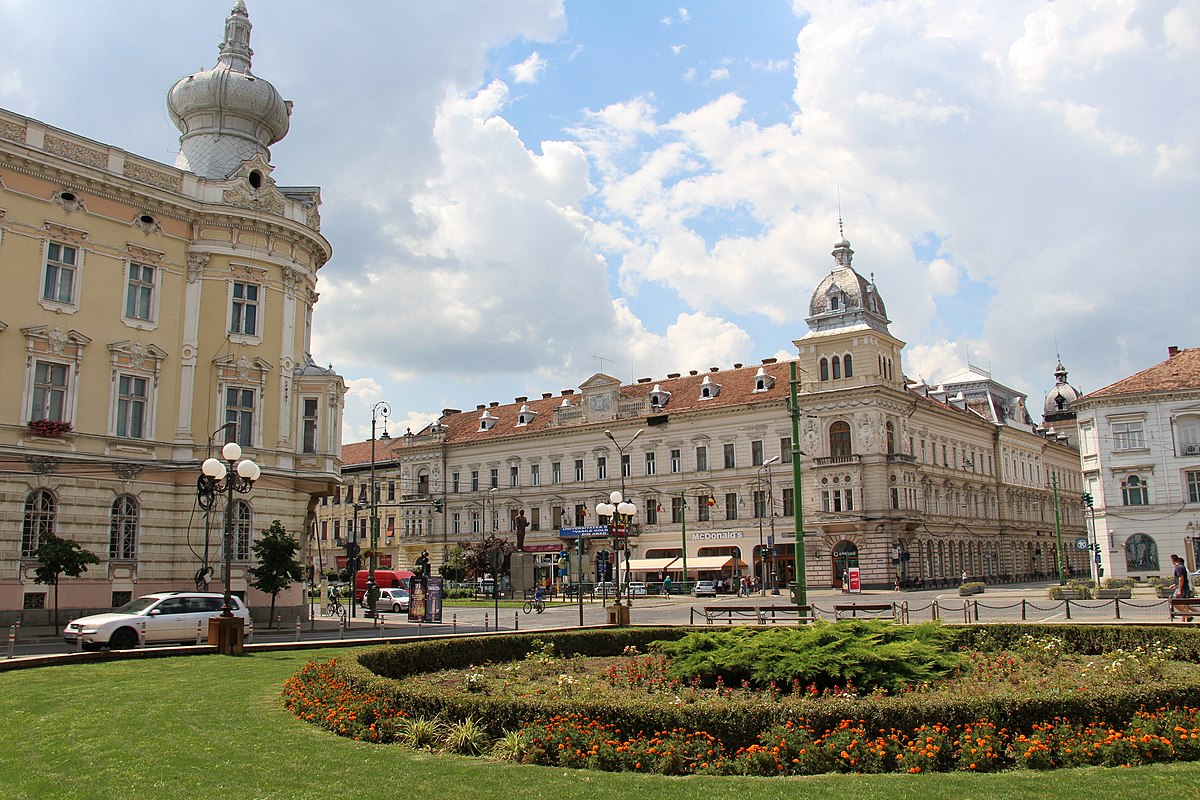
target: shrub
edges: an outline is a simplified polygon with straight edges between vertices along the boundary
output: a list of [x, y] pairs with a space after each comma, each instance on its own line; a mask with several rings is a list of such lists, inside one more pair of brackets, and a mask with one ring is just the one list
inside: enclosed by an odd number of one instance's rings
[[1109, 589], [1113, 589], [1132, 588], [1136, 587], [1137, 583], [1136, 579], [1128, 577], [1124, 578], [1108, 577], [1103, 579], [1102, 584], [1102, 588]]

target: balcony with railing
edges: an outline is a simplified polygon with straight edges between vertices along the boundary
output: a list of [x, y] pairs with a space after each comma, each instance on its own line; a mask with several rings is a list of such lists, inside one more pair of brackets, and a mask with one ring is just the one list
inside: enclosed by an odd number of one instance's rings
[[813, 466], [818, 467], [836, 465], [857, 464], [861, 462], [861, 456], [857, 454], [849, 454], [851, 455], [817, 457], [812, 460]]

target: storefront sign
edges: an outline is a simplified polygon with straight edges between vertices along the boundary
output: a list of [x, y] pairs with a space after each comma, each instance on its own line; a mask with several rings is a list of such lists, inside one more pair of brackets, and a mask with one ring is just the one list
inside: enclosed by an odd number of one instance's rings
[[573, 539], [581, 537], [588, 539], [609, 537], [611, 535], [608, 526], [584, 526], [586, 527], [564, 528], [560, 529], [559, 537], [565, 539]]
[[861, 593], [860, 571], [859, 567], [850, 567], [848, 569], [849, 593]]
[[691, 535], [692, 541], [713, 540], [738, 539], [745, 538], [744, 532], [740, 531], [718, 531], [696, 532]]

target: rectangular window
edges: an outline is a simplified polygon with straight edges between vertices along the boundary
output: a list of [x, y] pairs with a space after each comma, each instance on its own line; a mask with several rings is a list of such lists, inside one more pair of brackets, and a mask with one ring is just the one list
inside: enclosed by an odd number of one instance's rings
[[622, 454], [621, 459], [621, 473], [623, 477], [631, 477], [631, 454]]
[[562, 484], [562, 475], [561, 462], [552, 462], [551, 467], [551, 480], [552, 484]]
[[124, 375], [118, 377], [118, 392], [116, 436], [139, 439], [146, 437], [144, 428], [147, 403], [147, 379], [143, 377]]
[[490, 480], [489, 487], [492, 488], [499, 488], [498, 479], [498, 468], [490, 468], [489, 475]]
[[[596, 460], [596, 472], [597, 480], [603, 480], [607, 479], [607, 460], [605, 456], [598, 456]], [[581, 480], [583, 479], [577, 476], [577, 480]]]
[[152, 318], [153, 304], [153, 295], [155, 279], [155, 269], [150, 266], [131, 262], [129, 266], [125, 313], [125, 317], [148, 321]]
[[535, 506], [530, 509], [530, 515], [529, 524], [532, 531], [540, 531], [540, 507]]
[[510, 488], [515, 488], [519, 486], [519, 467], [516, 465], [511, 465], [509, 470]]
[[551, 519], [553, 530], [558, 530], [562, 527], [566, 526], [567, 521], [563, 515], [563, 510], [562, 506], [554, 505], [551, 508]]
[[531, 486], [540, 486], [540, 464], [530, 464], [530, 482]]
[[254, 390], [237, 387], [227, 387], [225, 417], [227, 423], [232, 422], [236, 423], [235, 434], [231, 431], [227, 437], [227, 441], [235, 441], [244, 448], [252, 446], [254, 439]]
[[760, 440], [751, 441], [751, 450], [752, 466], [761, 466], [764, 461], [764, 455], [763, 442]]
[[322, 520], [320, 529], [321, 531], [321, 541], [328, 541], [328, 520]]
[[33, 404], [30, 416], [31, 420], [65, 421], [69, 369], [67, 365], [50, 362], [38, 361], [35, 366]]
[[735, 445], [731, 443], [726, 443], [723, 448], [723, 460], [725, 469], [731, 469], [736, 467], [735, 450]]
[[478, 470], [471, 470], [471, 491], [475, 492], [479, 491], [480, 487], [479, 478], [479, 474]]
[[681, 462], [681, 449], [672, 449], [670, 452], [670, 473], [680, 473], [682, 469]]
[[656, 474], [655, 452], [647, 452], [645, 455], [645, 475], [652, 476]]
[[318, 398], [303, 398], [303, 420], [302, 453], [312, 454], [317, 452], [318, 410]]
[[698, 511], [697, 516], [698, 521], [705, 522], [710, 521], [711, 517], [710, 510], [710, 503], [711, 497], [707, 495], [701, 495], [696, 497]]
[[460, 492], [460, 488], [461, 476], [459, 472], [453, 472], [451, 479], [451, 491], [456, 494]]
[[890, 489], [891, 497], [891, 509], [897, 510], [900, 508], [899, 491], [898, 487], [893, 487]]
[[767, 516], [766, 507], [766, 492], [762, 490], [755, 490], [753, 493], [753, 516], [760, 519]]
[[1187, 502], [1192, 503], [1200, 503], [1200, 471], [1189, 471], [1185, 472], [1187, 488]]
[[387, 483], [387, 502], [394, 502], [396, 494], [395, 491], [395, 481], [389, 480]]
[[473, 511], [471, 514], [471, 523], [472, 533], [479, 534], [481, 529], [481, 519], [479, 511]]
[[782, 508], [782, 516], [787, 517], [794, 516], [795, 511], [794, 504], [794, 492], [792, 488], [788, 487], [781, 490]]
[[335, 544], [340, 545], [341, 543], [341, 520], [333, 520], [333, 535]]
[[461, 535], [461, 512], [455, 512], [451, 515], [452, 527], [452, 535]]
[[671, 523], [678, 524], [682, 522], [684, 510], [684, 501], [682, 497], [672, 496], [671, 501]]
[[780, 437], [780, 463], [792, 463], [793, 459], [792, 444], [791, 437]]
[[574, 461], [575, 481], [580, 482], [584, 481], [584, 462], [581, 458]]
[[696, 471], [708, 471], [707, 446], [697, 446], [695, 450], [696, 462]]
[[658, 523], [658, 513], [659, 509], [657, 501], [651, 501], [646, 504], [645, 513], [645, 520], [647, 525], [654, 525]]
[[583, 527], [586, 523], [586, 504], [575, 504], [575, 512], [574, 519], [575, 527]]
[[232, 333], [252, 336], [257, 335], [257, 326], [259, 295], [260, 286], [254, 284], [244, 283], [235, 281], [232, 288], [233, 292], [230, 332]]
[[733, 520], [738, 518], [738, 497], [736, 493], [726, 493], [724, 498], [725, 502], [725, 515], [727, 520]]
[[75, 247], [50, 241], [48, 247], [42, 299], [71, 305], [74, 301], [74, 292], [78, 252]]
[[1144, 449], [1143, 425], [1141, 421], [1113, 423], [1111, 427], [1114, 450]]

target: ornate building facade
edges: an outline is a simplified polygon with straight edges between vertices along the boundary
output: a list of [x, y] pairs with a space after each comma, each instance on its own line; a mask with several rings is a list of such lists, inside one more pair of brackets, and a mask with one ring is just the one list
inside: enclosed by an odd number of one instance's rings
[[1200, 568], [1200, 349], [1169, 347], [1167, 360], [1077, 399], [1075, 405], [1085, 490], [1093, 499], [1095, 541], [1099, 544], [1100, 565], [1108, 577], [1171, 575], [1170, 553], [1183, 555], [1190, 571]]
[[[619, 557], [629, 579], [654, 581], [667, 574], [687, 579], [732, 577], [741, 571], [781, 585], [795, 578], [794, 515], [802, 512], [809, 586], [840, 586], [849, 567], [858, 566], [865, 586], [948, 585], [967, 575], [995, 581], [1055, 575], [1058, 533], [1069, 546], [1064, 554], [1069, 570], [1086, 575], [1088, 554], [1072, 546], [1083, 535], [1078, 452], [1056, 436], [1047, 437], [1025, 412], [1024, 397], [980, 373], [934, 388], [907, 384], [901, 370], [903, 343], [891, 334], [884, 303], [875, 286], [854, 270], [849, 243], [843, 239], [833, 248], [834, 267], [811, 295], [807, 334], [794, 342], [798, 375], [802, 504], [793, 490], [789, 363], [765, 358], [761, 364], [646, 378], [627, 385], [604, 373], [591, 376], [577, 389], [478, 405], [473, 412], [447, 408], [437, 423], [419, 432], [374, 442], [381, 554], [388, 565], [409, 569], [424, 548], [436, 567], [454, 545], [494, 532], [515, 540], [519, 513], [526, 521], [525, 549], [538, 555], [540, 579], [561, 580], [559, 554], [586, 539], [582, 566], [568, 558], [571, 579], [596, 580], [615, 559], [594, 508], [621, 489], [638, 507], [628, 553]], [[317, 531], [326, 570], [343, 563], [346, 542], [368, 543], [370, 441], [343, 447], [345, 488], [321, 503]]]
[[[202, 567], [221, 564], [226, 505], [222, 498], [208, 520], [195, 501], [200, 463], [230, 438], [263, 469], [256, 487], [234, 504], [232, 589], [244, 592], [255, 534], [277, 518], [303, 541], [317, 497], [332, 492], [339, 480], [342, 379], [310, 357], [310, 336], [318, 270], [331, 258], [331, 246], [320, 233], [319, 188], [277, 186], [267, 147], [286, 135], [291, 107], [268, 82], [251, 74], [250, 21], [240, 0], [228, 16], [216, 66], [181, 79], [168, 94], [169, 113], [183, 135], [176, 166], [161, 164], [8, 111], [0, 110], [0, 273], [6, 290], [0, 298], [0, 361], [8, 378], [0, 384], [0, 618], [22, 615], [26, 624], [37, 623], [49, 590], [32, 579], [40, 537], [51, 534], [77, 541], [102, 560], [79, 579], [63, 579], [59, 599], [65, 609], [107, 608], [149, 591], [194, 588]], [[302, 591], [297, 588], [279, 602], [299, 607]], [[212, 589], [223, 589], [217, 568]], [[248, 592], [252, 607], [265, 600]]]

